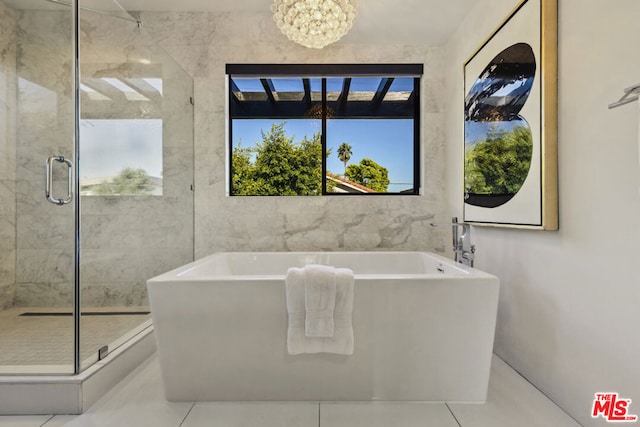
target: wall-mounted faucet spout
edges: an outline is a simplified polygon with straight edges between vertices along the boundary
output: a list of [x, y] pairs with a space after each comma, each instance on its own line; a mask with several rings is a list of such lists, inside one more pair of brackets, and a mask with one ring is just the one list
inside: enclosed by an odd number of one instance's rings
[[[431, 223], [431, 226], [435, 227], [444, 226], [452, 226], [452, 241], [455, 261], [473, 267], [474, 263], [475, 245], [471, 244], [471, 236], [470, 238], [471, 231], [470, 224], [462, 222], [458, 222], [458, 217], [452, 217], [452, 221], [449, 223]], [[461, 235], [458, 228], [462, 228], [462, 233]]]

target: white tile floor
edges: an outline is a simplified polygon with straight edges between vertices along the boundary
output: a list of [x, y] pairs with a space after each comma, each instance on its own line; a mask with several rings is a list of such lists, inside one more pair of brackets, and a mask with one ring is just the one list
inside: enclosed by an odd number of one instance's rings
[[577, 427], [577, 423], [501, 360], [494, 355], [487, 404], [419, 403], [319, 403], [315, 402], [285, 403], [173, 403], [164, 401], [158, 358], [154, 355], [83, 414], [78, 416], [10, 416], [0, 417], [0, 427], [147, 427], [311, 427], [415, 427], [486, 427]]

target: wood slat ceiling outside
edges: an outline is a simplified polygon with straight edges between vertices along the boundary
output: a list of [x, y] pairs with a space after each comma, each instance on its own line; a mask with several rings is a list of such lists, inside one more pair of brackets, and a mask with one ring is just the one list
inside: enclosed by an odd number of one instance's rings
[[[415, 91], [390, 91], [394, 78], [381, 78], [376, 91], [361, 91], [351, 90], [351, 78], [344, 78], [341, 91], [327, 91], [327, 104], [332, 118], [414, 118]], [[321, 104], [322, 96], [320, 91], [311, 91], [311, 86], [308, 78], [301, 78], [303, 90], [299, 91], [277, 91], [271, 78], [261, 78], [262, 91], [241, 91], [233, 80], [231, 80], [232, 96], [231, 110], [233, 118], [298, 118], [307, 116], [311, 108], [315, 105]]]

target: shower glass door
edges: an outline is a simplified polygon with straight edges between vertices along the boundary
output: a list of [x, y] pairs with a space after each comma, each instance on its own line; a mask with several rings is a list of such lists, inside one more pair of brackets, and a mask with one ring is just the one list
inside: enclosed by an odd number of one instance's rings
[[[82, 306], [80, 328], [80, 351], [81, 369], [88, 367], [151, 325], [146, 286], [146, 280], [193, 260], [193, 82], [189, 75], [164, 51], [158, 47], [143, 25], [138, 25], [136, 17], [127, 14], [113, 0], [93, 1], [80, 0], [80, 128], [79, 149], [80, 221], [81, 237], [80, 290]], [[95, 13], [97, 7], [108, 13]]]
[[[47, 0], [0, 0], [0, 195], [3, 201], [0, 205], [0, 374], [74, 374], [92, 364], [150, 326], [146, 279], [193, 261], [193, 81], [131, 15], [112, 0]], [[76, 79], [76, 49], [79, 57], [80, 76]]]
[[27, 374], [36, 373], [57, 374], [74, 372], [74, 277], [76, 250], [74, 242], [75, 218], [75, 197], [73, 193], [75, 109], [74, 84], [74, 15], [72, 7], [41, 0], [0, 0], [0, 149], [0, 190], [2, 201], [0, 208], [0, 374]]

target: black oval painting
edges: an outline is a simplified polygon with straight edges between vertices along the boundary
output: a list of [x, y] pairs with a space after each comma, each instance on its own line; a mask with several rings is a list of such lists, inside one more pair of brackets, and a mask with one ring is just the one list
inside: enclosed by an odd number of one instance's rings
[[527, 43], [517, 43], [500, 52], [486, 67], [471, 88], [465, 99], [465, 203], [476, 206], [491, 208], [497, 207], [506, 203], [517, 194], [525, 181], [530, 168], [533, 149], [533, 141], [529, 123], [519, 114], [528, 98], [533, 84], [536, 67], [535, 57], [532, 49]]

